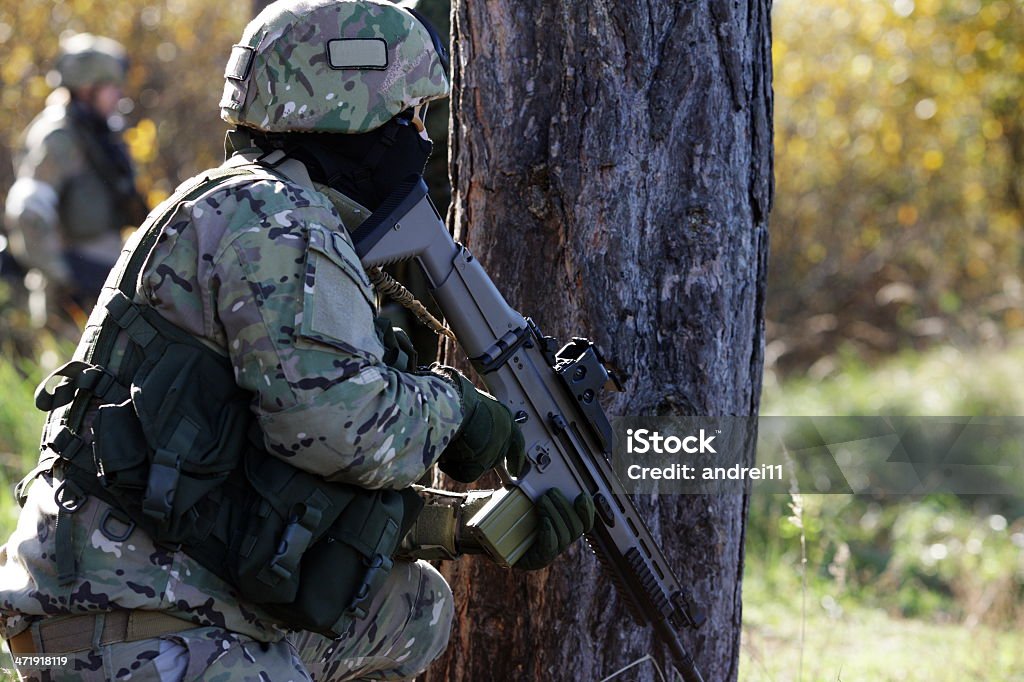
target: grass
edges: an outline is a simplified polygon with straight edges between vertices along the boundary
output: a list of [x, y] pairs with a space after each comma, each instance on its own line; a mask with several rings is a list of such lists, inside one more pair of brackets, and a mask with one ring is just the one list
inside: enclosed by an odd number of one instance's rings
[[739, 680], [743, 682], [796, 682], [827, 680], [1024, 682], [1024, 649], [1020, 632], [1024, 621], [1024, 518], [1010, 522], [999, 514], [981, 515], [949, 498], [916, 500], [882, 509], [847, 495], [805, 495], [787, 505], [782, 495], [752, 509], [743, 592], [744, 607]]
[[[894, 617], [884, 610], [854, 605], [839, 609], [828, 595], [810, 601], [805, 624], [806, 636], [802, 652], [798, 644], [802, 625], [797, 584], [791, 600], [780, 600], [777, 593], [765, 594], [760, 580], [748, 571], [744, 586], [744, 622], [741, 645], [740, 678], [741, 682], [793, 682], [799, 680], [841, 680], [845, 682], [962, 682], [966, 680], [981, 680], [993, 682], [1024, 682], [1024, 649], [1019, 631], [980, 626], [969, 628], [960, 625]], [[805, 676], [796, 675], [802, 653]]]
[[[29, 362], [16, 362], [13, 352], [5, 351], [0, 358], [0, 492], [0, 542], [4, 541], [14, 529], [20, 509], [13, 498], [13, 487], [33, 466], [38, 453], [39, 435], [46, 415], [34, 408], [33, 394], [36, 386], [43, 376], [43, 372], [37, 364]], [[18, 679], [12, 674], [13, 664], [4, 645], [0, 650], [0, 682], [8, 682]]]
[[876, 365], [869, 365], [851, 356], [827, 364], [811, 376], [780, 378], [769, 370], [765, 374], [761, 413], [765, 416], [929, 415], [944, 416], [1005, 416], [1024, 415], [1024, 381], [1020, 380], [1024, 363], [1024, 345], [999, 350], [978, 350], [968, 352], [950, 346], [937, 348], [925, 353], [903, 353]]
[[[740, 672], [741, 682], [870, 681], [947, 681], [1024, 682], [1024, 504], [1020, 499], [938, 496], [887, 503], [844, 495], [803, 495], [800, 515], [794, 513], [790, 497], [764, 495], [753, 498], [748, 527]], [[815, 367], [814, 375], [781, 381], [771, 373], [766, 375], [762, 415], [915, 415], [984, 416], [1024, 415], [1024, 382], [1019, 380], [1024, 362], [1024, 349], [966, 353], [951, 347], [925, 353], [901, 355], [873, 367], [851, 357]]]
[[33, 466], [37, 458], [40, 432], [46, 415], [34, 408], [34, 389], [44, 373], [38, 366], [27, 362], [16, 364], [6, 352], [0, 359], [0, 488], [0, 538], [5, 538], [13, 531], [19, 510], [13, 498], [12, 488]]

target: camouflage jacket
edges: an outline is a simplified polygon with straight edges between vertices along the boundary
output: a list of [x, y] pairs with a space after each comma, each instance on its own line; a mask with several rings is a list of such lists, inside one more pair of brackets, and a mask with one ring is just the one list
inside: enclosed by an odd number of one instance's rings
[[[88, 114], [73, 102], [53, 103], [37, 116], [23, 134], [22, 148], [15, 162], [16, 181], [7, 195], [4, 220], [13, 254], [24, 267], [38, 267], [52, 282], [69, 283], [71, 275], [62, 255], [66, 250], [75, 249], [95, 261], [112, 265], [121, 247], [120, 230], [135, 218], [126, 212], [135, 208], [136, 198], [132, 171], [119, 136], [107, 130], [102, 121]], [[114, 149], [107, 149], [99, 139], [102, 134]]]
[[[267, 450], [296, 466], [327, 478], [373, 488], [404, 488], [420, 478], [435, 461], [462, 421], [461, 405], [453, 388], [435, 376], [402, 373], [381, 363], [382, 347], [373, 327], [374, 295], [338, 213], [326, 195], [314, 189], [300, 163], [290, 160], [279, 167], [289, 178], [272, 179], [236, 177], [176, 209], [148, 258], [137, 286], [136, 301], [153, 306], [162, 316], [231, 358], [238, 384], [253, 394], [251, 406], [263, 433]], [[139, 530], [122, 542], [113, 542], [99, 530], [106, 504], [93, 498], [71, 516], [78, 573], [72, 585], [60, 586], [56, 578], [54, 485], [44, 475], [32, 485], [16, 531], [0, 552], [0, 634], [10, 638], [38, 616], [116, 608], [162, 609], [200, 625], [216, 625], [269, 642], [282, 634], [258, 607], [238, 602], [233, 589], [183, 553], [158, 548]]]

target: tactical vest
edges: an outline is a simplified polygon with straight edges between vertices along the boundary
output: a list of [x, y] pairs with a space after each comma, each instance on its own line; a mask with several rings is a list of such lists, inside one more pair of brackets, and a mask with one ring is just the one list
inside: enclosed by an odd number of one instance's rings
[[[163, 227], [181, 204], [197, 198], [231, 178], [282, 179], [261, 166], [226, 165], [184, 184], [140, 229], [110, 275], [74, 359], [55, 371], [36, 391], [36, 406], [48, 413], [39, 465], [17, 487], [18, 500], [24, 505], [26, 485], [41, 473], [51, 471], [57, 481], [56, 559], [59, 578], [65, 585], [76, 577], [69, 519], [89, 494], [110, 504], [123, 532], [110, 532], [106, 517], [100, 525], [111, 540], [124, 541], [137, 526], [161, 546], [183, 551], [288, 627], [338, 637], [353, 618], [364, 618], [369, 601], [392, 567], [392, 557], [403, 532], [418, 511], [418, 497], [389, 490], [371, 490], [323, 480], [266, 453], [249, 407], [251, 396], [236, 385], [230, 361], [148, 307], [133, 302], [141, 270]], [[51, 392], [46, 388], [53, 376], [63, 379]]]

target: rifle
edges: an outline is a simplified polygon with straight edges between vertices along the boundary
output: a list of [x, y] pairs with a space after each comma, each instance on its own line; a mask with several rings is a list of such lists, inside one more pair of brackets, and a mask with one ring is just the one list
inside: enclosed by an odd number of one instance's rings
[[533, 501], [555, 486], [571, 501], [583, 491], [593, 499], [596, 511], [594, 527], [586, 539], [611, 574], [638, 621], [652, 624], [675, 658], [686, 682], [704, 682], [679, 634], [684, 627], [700, 627], [706, 616], [670, 569], [667, 561], [614, 472], [609, 460], [613, 442], [612, 428], [597, 398], [599, 391], [614, 383], [591, 341], [580, 337], [561, 347], [554, 338], [543, 335], [534, 323], [511, 308], [469, 250], [454, 241], [427, 194], [427, 186], [419, 175], [407, 179], [351, 236], [363, 266], [368, 268], [414, 258], [427, 276], [432, 295], [489, 391], [508, 408], [525, 435], [528, 463], [516, 479], [499, 470], [504, 485], [467, 525], [492, 559], [502, 565], [512, 565], [530, 547], [534, 532]]

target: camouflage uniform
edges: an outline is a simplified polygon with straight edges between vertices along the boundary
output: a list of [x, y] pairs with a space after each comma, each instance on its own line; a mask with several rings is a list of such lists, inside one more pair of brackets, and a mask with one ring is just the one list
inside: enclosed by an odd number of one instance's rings
[[[106, 121], [86, 103], [70, 97], [68, 89], [55, 90], [46, 108], [29, 125], [22, 137], [23, 148], [14, 161], [17, 179], [7, 195], [5, 222], [12, 254], [23, 268], [36, 268], [51, 284], [75, 294], [81, 304], [95, 300], [106, 273], [115, 262], [121, 248], [120, 229], [142, 220], [141, 201], [136, 193], [131, 161], [119, 134], [109, 129]], [[69, 41], [83, 43], [75, 54], [64, 54], [65, 65], [57, 64], [65, 86], [78, 88], [105, 81], [120, 82], [123, 76], [123, 55], [116, 57], [123, 48], [108, 39], [81, 34]], [[96, 43], [112, 54], [93, 54]], [[104, 60], [97, 63], [87, 61], [91, 58]], [[93, 52], [83, 55], [86, 47]]]
[[[336, 210], [325, 195], [314, 190], [297, 161], [280, 167], [299, 181], [238, 178], [177, 210], [147, 261], [137, 296], [171, 321], [231, 356], [239, 385], [253, 393], [253, 406], [269, 451], [302, 468], [325, 477], [368, 487], [404, 488], [425, 474], [463, 418], [455, 391], [438, 377], [404, 374], [381, 364], [383, 349], [373, 330], [372, 292]], [[183, 553], [158, 548], [138, 530], [122, 543], [109, 540], [98, 528], [106, 504], [91, 498], [72, 518], [79, 577], [67, 588], [57, 585], [54, 554], [54, 485], [42, 478], [32, 486], [17, 530], [0, 555], [0, 625], [8, 638], [26, 628], [36, 616], [125, 608], [163, 610], [204, 627], [183, 637], [193, 658], [228, 665], [219, 658], [250, 641], [279, 643], [284, 634], [258, 607], [240, 602], [232, 588]], [[334, 643], [307, 633], [294, 638], [311, 667], [337, 675], [352, 667], [376, 672], [365, 679], [398, 679], [414, 674], [444, 649], [452, 612], [450, 590], [427, 563], [399, 563], [376, 600], [377, 612], [352, 624], [352, 637]], [[286, 645], [250, 653], [274, 681], [295, 662]], [[156, 649], [135, 642], [110, 646], [149, 659]], [[299, 664], [295, 679], [306, 679]], [[205, 680], [214, 672], [199, 668]]]
[[[421, 477], [442, 453], [464, 418], [459, 397], [449, 383], [434, 375], [402, 373], [382, 363], [383, 347], [374, 330], [375, 296], [342, 221], [365, 219], [366, 211], [332, 189], [313, 185], [304, 165], [277, 152], [261, 160], [275, 167], [275, 175], [236, 176], [175, 209], [146, 260], [134, 298], [232, 360], [237, 384], [253, 394], [251, 406], [269, 453], [324, 478], [371, 488], [405, 488]], [[70, 517], [77, 570], [71, 585], [58, 584], [55, 555], [56, 483], [46, 473], [32, 485], [15, 534], [0, 551], [0, 634], [9, 639], [47, 616], [127, 609], [162, 611], [187, 621], [181, 631], [146, 640], [100, 645], [75, 656], [68, 667], [47, 671], [51, 679], [216, 680], [405, 679], [420, 673], [446, 646], [453, 612], [450, 588], [426, 562], [398, 561], [362, 620], [353, 620], [347, 632], [335, 641], [307, 632], [286, 634], [259, 606], [241, 600], [233, 588], [184, 553], [157, 546], [139, 529], [122, 541], [113, 541], [101, 526], [108, 505], [92, 497]], [[423, 59], [425, 32], [403, 9], [400, 25], [388, 30], [416, 34], [420, 46], [398, 43], [387, 56], [388, 67], [343, 80], [338, 93], [377, 89], [387, 95], [383, 109], [364, 116], [360, 125], [386, 121], [398, 112], [389, 109], [447, 94], [447, 78], [435, 61]], [[354, 11], [341, 23], [370, 37], [377, 35], [373, 16], [395, 21], [391, 3], [332, 3], [324, 0], [272, 4], [253, 24], [265, 27], [262, 33], [248, 29], [242, 41], [257, 47], [297, 13], [323, 10]], [[351, 107], [324, 96], [324, 108], [301, 106], [281, 95], [287, 86], [261, 76], [248, 81], [282, 91], [263, 115], [315, 127], [311, 111], [336, 123], [349, 118]], [[239, 123], [242, 103], [251, 102], [256, 86], [247, 89], [230, 78], [222, 105], [237, 107], [227, 118]], [[314, 72], [331, 76], [322, 47], [306, 54], [305, 72], [287, 74], [294, 81]], [[256, 75], [294, 54], [257, 55]], [[81, 357], [102, 314], [98, 306], [75, 357]], [[108, 366], [116, 370], [126, 344], [118, 344]], [[240, 164], [254, 160], [257, 152], [231, 161]], [[128, 244], [122, 258], [133, 249], [142, 230]], [[314, 42], [317, 36], [304, 33], [301, 42]]]

